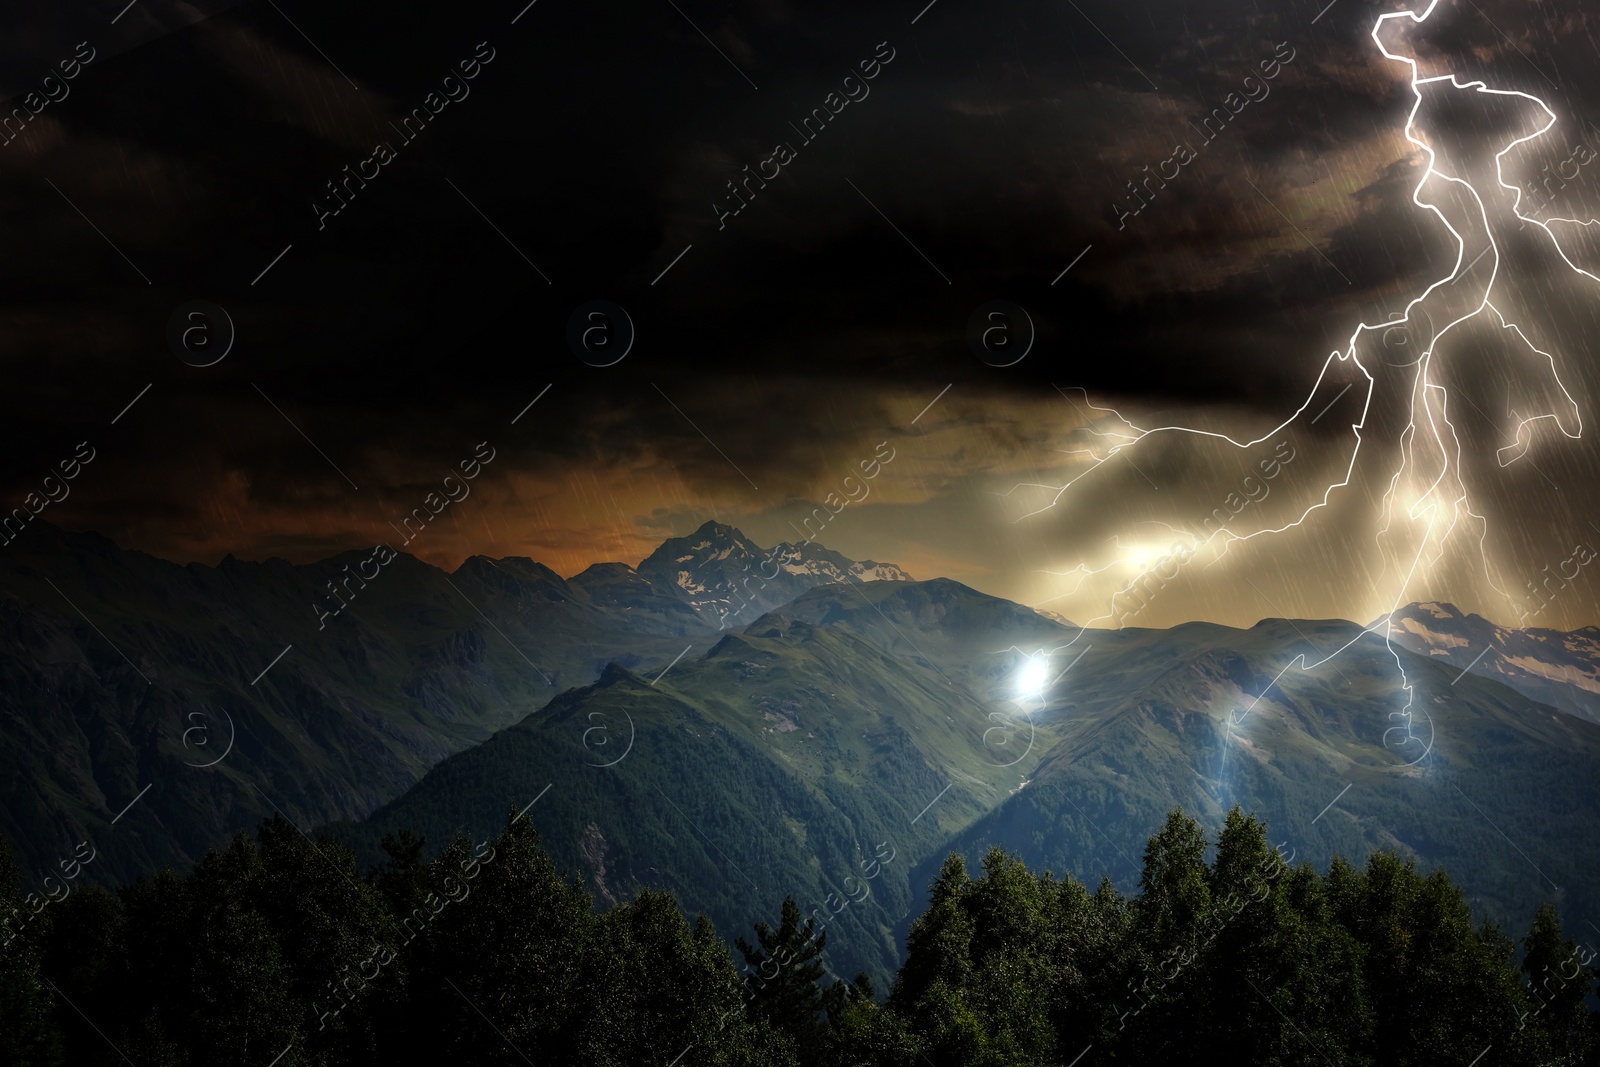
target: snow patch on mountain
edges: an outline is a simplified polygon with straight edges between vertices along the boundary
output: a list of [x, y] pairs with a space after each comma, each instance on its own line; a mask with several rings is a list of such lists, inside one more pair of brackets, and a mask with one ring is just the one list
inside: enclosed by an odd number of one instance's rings
[[1555, 663], [1529, 655], [1501, 655], [1498, 660], [1502, 666], [1539, 675], [1554, 681], [1577, 686], [1591, 692], [1600, 693], [1600, 675], [1593, 666]]
[[905, 570], [894, 564], [879, 563], [872, 561], [862, 561], [854, 564], [851, 569], [854, 576], [861, 581], [909, 581], [914, 580]]
[[[1433, 647], [1429, 650], [1434, 654], [1446, 654], [1444, 649], [1465, 646], [1471, 643], [1467, 638], [1431, 630], [1414, 619], [1409, 617], [1398, 620], [1398, 627], [1406, 632], [1416, 635]], [[1437, 618], [1449, 618], [1441, 614], [1433, 616]]]
[[647, 582], [681, 600], [700, 618], [721, 628], [751, 621], [823, 583], [856, 581], [912, 581], [912, 576], [895, 564], [867, 560], [858, 562], [813, 542], [781, 542], [769, 551], [754, 543], [734, 527], [709, 521], [689, 536], [669, 539], [639, 565], [637, 573]]
[[[1471, 674], [1501, 682], [1536, 702], [1550, 705], [1581, 718], [1600, 723], [1600, 714], [1590, 696], [1600, 693], [1600, 630], [1589, 626], [1571, 633], [1550, 629], [1516, 629], [1499, 626], [1479, 615], [1464, 613], [1448, 603], [1431, 602], [1408, 605], [1389, 616], [1391, 641], [1413, 653], [1438, 659]], [[1382, 619], [1374, 625], [1382, 632]]]

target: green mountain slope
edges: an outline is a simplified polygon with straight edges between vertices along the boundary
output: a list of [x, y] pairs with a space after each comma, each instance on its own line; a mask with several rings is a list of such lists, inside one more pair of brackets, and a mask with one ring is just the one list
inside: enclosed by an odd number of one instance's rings
[[[1598, 859], [1584, 828], [1600, 806], [1591, 772], [1600, 764], [1600, 729], [1485, 680], [1395, 648], [1347, 621], [1267, 621], [1247, 630], [1197, 623], [1169, 630], [1081, 631], [946, 580], [819, 586], [704, 655], [675, 665], [657, 684], [619, 670], [447, 763], [364, 826], [345, 830], [373, 859], [382, 833], [410, 827], [441, 841], [462, 826], [477, 832], [549, 787], [529, 812], [560, 862], [586, 878], [602, 904], [652, 886], [672, 889], [689, 910], [707, 910], [726, 932], [772, 917], [783, 894], [819, 908], [881, 839], [892, 841], [900, 869], [884, 868], [868, 889], [884, 906], [861, 925], [848, 905], [828, 957], [837, 970], [888, 968], [939, 862], [952, 846], [975, 859], [991, 843], [1017, 851], [1031, 864], [1131, 886], [1140, 866], [1139, 846], [1175, 805], [1217, 821], [1235, 801], [1271, 819], [1293, 849], [1314, 862], [1391, 847], [1452, 870], [1484, 911], [1521, 926], [1541, 899], [1556, 899], [1578, 921], [1600, 919], [1581, 877]], [[1017, 676], [1035, 659], [1048, 664], [1045, 692], [1018, 695]], [[1308, 671], [1293, 667], [1353, 642], [1336, 660]], [[1415, 696], [1408, 726], [1399, 666], [1403, 663]], [[623, 752], [630, 721], [635, 742], [620, 764], [598, 770]]]
[[[788, 560], [793, 587], [823, 581], [736, 632], [714, 628], [753, 551], [737, 531], [711, 523], [643, 568], [603, 564], [567, 581], [531, 560], [474, 558], [448, 573], [399, 555], [364, 583], [341, 584], [371, 562], [362, 552], [303, 567], [277, 561], [179, 566], [40, 525], [0, 557], [0, 832], [17, 842], [26, 880], [91, 839], [100, 854], [88, 878], [123, 882], [164, 864], [181, 867], [233, 831], [280, 810], [303, 827], [331, 824], [371, 864], [386, 832], [412, 829], [440, 845], [458, 828], [487, 834], [511, 811], [527, 811], [562, 866], [581, 875], [601, 906], [661, 887], [732, 935], [774, 918], [785, 895], [830, 918], [829, 965], [888, 977], [936, 865], [951, 846], [974, 857], [992, 842], [1019, 852], [1033, 865], [1132, 884], [1141, 843], [1175, 805], [1215, 823], [1234, 801], [1258, 812], [1308, 860], [1399, 847], [1426, 864], [1446, 864], [1484, 910], [1520, 927], [1538, 899], [1557, 899], [1576, 922], [1600, 922], [1586, 873], [1600, 868], [1592, 841], [1600, 729], [1434, 656], [1393, 648], [1349, 622], [1268, 620], [1246, 631], [1196, 622], [1166, 630], [1086, 631], [950, 581], [859, 580], [901, 573], [882, 565], [847, 567], [820, 552]], [[1307, 672], [1292, 667], [1348, 644], [1340, 658]], [[340, 581], [346, 606], [333, 615], [328, 582]], [[1413, 684], [1409, 726], [1400, 666]]]
[[[405, 556], [356, 551], [303, 567], [276, 560], [182, 566], [117, 547], [98, 535], [66, 533], [40, 520], [0, 554], [0, 832], [15, 843], [24, 873], [50, 870], [81, 841], [91, 839], [104, 857], [88, 875], [102, 881], [128, 880], [167, 864], [181, 868], [235, 831], [279, 810], [304, 826], [361, 817], [403, 792], [442, 758], [478, 743], [566, 689], [595, 679], [608, 662], [655, 672], [692, 644], [707, 649], [718, 634], [676, 590], [661, 588], [620, 563], [595, 568], [569, 581], [530, 559], [472, 557], [450, 573]], [[794, 588], [826, 578], [794, 576]]]
[[[1391, 652], [1375, 634], [1362, 637], [1336, 660], [1310, 672], [1280, 671], [1309, 646], [1331, 651], [1362, 633], [1353, 623], [1270, 620], [1250, 629], [1179, 627], [1199, 640], [1169, 644], [1146, 637], [1112, 650], [1089, 652], [1040, 716], [1060, 733], [1026, 788], [953, 839], [952, 847], [973, 858], [993, 844], [1017, 851], [1031, 865], [1069, 872], [1092, 883], [1104, 874], [1125, 887], [1138, 876], [1138, 846], [1176, 805], [1216, 822], [1234, 802], [1265, 817], [1299, 857], [1324, 866], [1335, 853], [1358, 857], [1375, 848], [1395, 848], [1426, 866], [1443, 865], [1466, 886], [1473, 905], [1514, 929], [1525, 925], [1540, 900], [1556, 901], [1575, 924], [1600, 921], [1600, 897], [1589, 882], [1600, 861], [1592, 828], [1600, 803], [1600, 726], [1533, 702], [1504, 685], [1399, 649]], [[1409, 726], [1397, 658], [1414, 690]], [[937, 868], [933, 858], [916, 873], [914, 882], [925, 885]]]
[[899, 948], [890, 931], [909, 912], [916, 894], [907, 874], [915, 863], [940, 849], [948, 835], [996, 806], [1026, 768], [1003, 766], [983, 737], [991, 707], [927, 669], [908, 664], [859, 636], [774, 615], [721, 640], [700, 659], [684, 659], [656, 682], [613, 666], [594, 685], [570, 692], [483, 744], [444, 761], [410, 791], [360, 825], [335, 828], [370, 863], [384, 834], [409, 829], [444, 842], [460, 827], [481, 835], [524, 806], [559, 864], [584, 874], [600, 904], [630, 898], [646, 887], [669, 889], [692, 910], [706, 910], [728, 936], [774, 914], [785, 895], [830, 917], [829, 959], [847, 975], [861, 968], [884, 980], [897, 965]]

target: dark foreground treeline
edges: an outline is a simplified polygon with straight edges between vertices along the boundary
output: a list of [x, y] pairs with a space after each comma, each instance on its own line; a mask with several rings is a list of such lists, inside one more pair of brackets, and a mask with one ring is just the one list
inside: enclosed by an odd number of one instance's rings
[[430, 862], [413, 838], [386, 841], [390, 861], [363, 878], [344, 849], [310, 841], [279, 818], [203, 859], [186, 877], [165, 873], [111, 893], [67, 881], [94, 857], [86, 845], [39, 896], [20, 896], [16, 868], [0, 844], [0, 907], [11, 917], [0, 952], [0, 1064], [110, 1064], [269, 1067], [315, 1064], [853, 1065], [960, 1067], [1226, 1062], [1242, 1065], [1597, 1064], [1597, 1020], [1584, 1003], [1597, 977], [1590, 950], [1563, 940], [1554, 909], [1541, 909], [1520, 946], [1490, 926], [1475, 927], [1461, 893], [1442, 872], [1425, 877], [1391, 854], [1374, 854], [1363, 871], [1337, 860], [1327, 875], [1285, 864], [1257, 821], [1231, 812], [1208, 865], [1200, 827], [1177, 811], [1148, 843], [1138, 897], [1033, 873], [996, 851], [974, 881], [956, 856], [946, 862], [887, 1001], [880, 1005], [866, 981], [819, 983], [827, 934], [786, 900], [777, 928], [758, 926], [754, 945], [738, 938], [739, 967], [704, 917], [690, 927], [671, 896], [653, 893], [597, 915], [584, 888], [560, 877], [525, 819], [486, 843], [457, 840]]

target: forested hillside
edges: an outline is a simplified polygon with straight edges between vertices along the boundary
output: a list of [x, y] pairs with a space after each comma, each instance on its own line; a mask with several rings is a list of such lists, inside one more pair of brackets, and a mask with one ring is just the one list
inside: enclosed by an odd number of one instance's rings
[[9, 850], [0, 850], [0, 901], [11, 920], [0, 955], [0, 1062], [19, 1065], [436, 1063], [634, 1065], [777, 1065], [981, 1067], [1195, 1062], [1202, 1057], [1249, 1065], [1592, 1064], [1598, 1061], [1594, 950], [1564, 937], [1555, 908], [1542, 905], [1519, 940], [1473, 917], [1459, 889], [1442, 870], [1424, 876], [1394, 854], [1376, 853], [1359, 865], [1336, 859], [1326, 875], [1272, 846], [1264, 824], [1233, 809], [1213, 841], [1177, 809], [1147, 844], [1137, 895], [1034, 871], [996, 849], [974, 879], [956, 854], [945, 861], [886, 1000], [865, 979], [824, 981], [839, 901], [805, 915], [791, 900], [752, 936], [686, 921], [671, 895], [649, 891], [606, 911], [592, 910], [588, 888], [557, 871], [528, 820], [511, 815], [492, 841], [454, 840], [432, 861], [409, 833], [389, 837], [386, 862], [363, 874], [341, 845], [310, 839], [276, 817], [180, 875], [165, 872], [115, 891], [72, 887], [93, 849], [63, 862], [61, 880], [23, 897]]
[[[742, 625], [820, 582], [900, 580], [908, 576], [889, 563], [855, 562], [815, 545], [759, 547], [731, 527], [708, 522], [691, 537], [669, 539], [636, 568], [620, 563], [597, 564], [567, 580], [531, 558], [471, 556], [450, 572], [406, 554], [402, 540], [308, 564], [224, 558], [216, 567], [176, 563], [123, 548], [96, 534], [66, 532], [41, 519], [0, 558], [0, 828], [28, 869], [52, 864], [58, 842], [94, 839], [110, 861], [89, 869], [90, 881], [187, 866], [217, 842], [277, 811], [311, 825], [361, 818], [400, 795], [447, 756], [470, 748], [570, 689], [593, 682], [609, 664], [656, 673], [692, 648], [700, 655], [736, 622]], [[108, 832], [136, 797], [142, 817]], [[770, 557], [769, 582], [746, 573]]]
[[[1466, 675], [1431, 657], [1389, 648], [1381, 636], [1342, 620], [1264, 620], [1249, 630], [1192, 622], [1172, 629], [1075, 632], [1030, 610], [943, 579], [819, 586], [743, 629], [680, 659], [665, 675], [609, 667], [593, 685], [573, 688], [481, 744], [441, 761], [411, 790], [357, 824], [331, 824], [324, 829], [356, 850], [363, 865], [379, 861], [383, 837], [406, 829], [442, 843], [461, 829], [477, 840], [497, 830], [509, 805], [528, 814], [558, 865], [585, 873], [599, 906], [631, 898], [645, 889], [671, 892], [690, 915], [703, 912], [731, 931], [771, 916], [786, 895], [810, 909], [832, 894], [861, 897], [862, 864], [881, 856], [869, 895], [842, 911], [835, 931], [835, 969], [846, 977], [864, 969], [880, 989], [891, 983], [923, 894], [951, 850], [975, 867], [992, 846], [1092, 886], [1108, 875], [1123, 893], [1138, 883], [1140, 846], [1177, 806], [1217, 826], [1235, 804], [1269, 819], [1301, 858], [1326, 871], [1333, 857], [1390, 849], [1426, 870], [1443, 867], [1460, 883], [1476, 915], [1519, 928], [1547, 896], [1558, 899], [1575, 930], [1600, 921], [1591, 872], [1600, 868], [1590, 829], [1599, 810], [1600, 725], [1534, 702], [1500, 680]], [[1046, 661], [1057, 684], [1033, 698], [1018, 696], [1019, 667]], [[1336, 668], [1309, 672], [1286, 667], [1315, 650], [1347, 646]]]

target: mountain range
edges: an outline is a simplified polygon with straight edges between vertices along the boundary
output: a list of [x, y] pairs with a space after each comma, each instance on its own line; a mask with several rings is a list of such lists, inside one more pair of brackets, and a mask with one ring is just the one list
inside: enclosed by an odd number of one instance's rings
[[[1394, 848], [1424, 865], [1447, 865], [1482, 914], [1520, 930], [1540, 899], [1558, 900], [1573, 926], [1600, 921], [1600, 904], [1584, 876], [1600, 867], [1587, 830], [1599, 808], [1600, 725], [1552, 679], [1600, 676], [1590, 632], [1509, 631], [1443, 604], [1415, 604], [1393, 615], [1393, 636], [1343, 620], [1264, 620], [1247, 630], [1195, 622], [1168, 629], [1091, 630], [941, 578], [917, 581], [892, 564], [854, 561], [810, 543], [763, 548], [721, 523], [667, 541], [638, 565], [598, 564], [567, 580], [530, 559], [472, 557], [450, 573], [400, 554], [361, 584], [343, 584], [365, 552], [301, 566], [277, 560], [181, 566], [39, 523], [0, 556], [0, 759], [4, 764], [0, 826], [28, 872], [47, 871], [85, 837], [101, 851], [93, 876], [118, 883], [195, 857], [274, 811], [350, 845], [367, 864], [383, 861], [385, 836], [411, 830], [438, 847], [458, 830], [484, 837], [511, 816], [531, 819], [558, 862], [582, 880], [601, 908], [662, 887], [731, 937], [774, 917], [785, 895], [829, 925], [828, 963], [838, 974], [892, 975], [933, 872], [945, 854], [1006, 847], [1034, 866], [1131, 887], [1140, 873], [1140, 845], [1178, 805], [1215, 825], [1233, 803], [1256, 812], [1302, 861]], [[327, 619], [310, 606], [333, 581], [346, 607]]]
[[[1467, 886], [1480, 913], [1517, 930], [1541, 900], [1557, 900], [1574, 922], [1600, 920], [1600, 902], [1584, 880], [1597, 858], [1586, 830], [1600, 806], [1593, 773], [1600, 755], [1600, 726], [1535, 701], [1503, 682], [1461, 672], [1346, 621], [1266, 620], [1246, 630], [1195, 622], [1167, 630], [1084, 631], [941, 578], [932, 581], [819, 586], [656, 680], [617, 667], [473, 749], [445, 761], [413, 789], [363, 822], [334, 830], [372, 862], [381, 836], [410, 827], [438, 840], [462, 828], [478, 835], [524, 809], [556, 856], [606, 899], [663, 887], [728, 930], [768, 918], [786, 894], [830, 925], [829, 955], [838, 974], [888, 975], [942, 857], [958, 850], [973, 864], [994, 844], [1019, 854], [1029, 865], [1132, 888], [1140, 876], [1140, 846], [1179, 805], [1215, 826], [1233, 803], [1264, 816], [1286, 852], [1323, 866], [1333, 857], [1393, 848], [1426, 867], [1444, 865]], [[1018, 677], [1040, 657], [1050, 660], [1044, 693], [1018, 693]], [[1283, 669], [1304, 654], [1310, 662], [1349, 643], [1339, 658], [1313, 672]]]
[[489, 738], [570, 687], [592, 682], [610, 662], [627, 669], [659, 668], [694, 647], [709, 648], [753, 561], [774, 558], [780, 566], [765, 588], [752, 581], [745, 613], [749, 618], [821, 581], [905, 578], [893, 566], [855, 563], [817, 545], [781, 545], [765, 553], [733, 528], [709, 522], [691, 537], [670, 539], [635, 568], [619, 563], [599, 564], [568, 580], [531, 559], [472, 557], [448, 573], [400, 552], [378, 566], [379, 553], [351, 552], [305, 566], [277, 559], [180, 565], [119, 547], [99, 535], [65, 532], [39, 519], [0, 556], [0, 832], [15, 844], [25, 868], [48, 868], [87, 836], [111, 859], [97, 874], [123, 881], [160, 865], [188, 863], [235, 829], [279, 810], [307, 826], [364, 816], [406, 790], [443, 758]]
[[1505, 628], [1475, 614], [1465, 614], [1451, 604], [1425, 603], [1409, 605], [1391, 615], [1393, 643], [1481, 677], [1497, 679], [1530, 697], [1593, 722], [1600, 722], [1600, 627], [1588, 626], [1570, 632], [1544, 628]]

